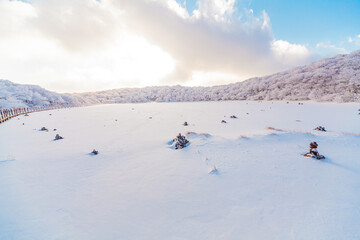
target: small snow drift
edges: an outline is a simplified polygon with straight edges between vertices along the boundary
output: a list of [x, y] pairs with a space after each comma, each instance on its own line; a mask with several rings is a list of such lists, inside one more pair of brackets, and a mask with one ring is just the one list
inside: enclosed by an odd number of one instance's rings
[[310, 151], [308, 153], [304, 154], [305, 157], [309, 157], [314, 158], [318, 160], [322, 159], [326, 159], [325, 158], [324, 156], [319, 154], [317, 150], [318, 144], [315, 142], [311, 142], [310, 145]]
[[319, 126], [314, 129], [314, 130], [326, 132], [326, 131], [325, 127]]
[[218, 174], [218, 171], [215, 165], [209, 173], [210, 174]]
[[189, 141], [187, 140], [185, 136], [181, 135], [181, 133], [179, 133], [179, 135], [175, 138], [172, 140], [172, 145], [173, 145], [175, 150], [184, 148], [188, 146], [189, 145]]
[[58, 134], [57, 133], [54, 140], [56, 140], [54, 141], [59, 140], [64, 138], [62, 137]]
[[249, 137], [244, 135], [242, 135], [238, 138], [241, 139], [249, 139]]
[[194, 137], [201, 136], [199, 137], [204, 137], [208, 138], [206, 137], [211, 137], [211, 134], [207, 133], [201, 133], [191, 132], [187, 132], [186, 135], [186, 137]]
[[7, 159], [2, 160], [4, 159], [0, 159], [0, 163], [2, 163], [14, 161], [17, 159], [14, 157], [15, 156], [9, 155], [5, 158]]
[[271, 127], [267, 127], [267, 130], [272, 130], [276, 131], [283, 132], [284, 130], [277, 128]]

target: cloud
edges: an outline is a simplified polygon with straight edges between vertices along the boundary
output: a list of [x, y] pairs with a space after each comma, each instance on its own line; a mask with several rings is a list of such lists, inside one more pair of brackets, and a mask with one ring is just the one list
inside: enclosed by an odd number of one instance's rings
[[309, 51], [304, 45], [296, 44], [292, 44], [286, 41], [282, 40], [277, 40], [272, 42], [271, 51], [272, 49], [273, 53], [278, 61], [282, 62], [286, 62], [291, 65], [295, 65], [301, 62], [305, 62], [311, 57], [311, 53]]
[[199, 6], [198, 10], [195, 10], [194, 16], [198, 19], [202, 18], [205, 19], [212, 21], [219, 22], [227, 22], [229, 23], [233, 14], [235, 10], [234, 9], [235, 0], [215, 0], [209, 1], [205, 0], [201, 0], [197, 2]]
[[[30, 3], [18, 1], [0, 1], [0, 32], [5, 34], [0, 34], [0, 78], [22, 83], [38, 84], [51, 90], [65, 92], [102, 90], [123, 87], [146, 86], [155, 84], [161, 79], [172, 72], [174, 68], [174, 62], [170, 55], [157, 46], [152, 45], [142, 37], [128, 34], [119, 20], [120, 10], [112, 10], [109, 5], [99, 5], [93, 1], [65, 1], [61, 3], [57, 1], [34, 1]], [[98, 18], [104, 19], [105, 23], [97, 23]], [[106, 15], [107, 7], [111, 10]], [[102, 29], [102, 24], [108, 25]]]
[[317, 48], [329, 49], [336, 53], [340, 53], [345, 54], [349, 52], [344, 48], [335, 46], [335, 45], [328, 43], [321, 42], [317, 44], [316, 47]]
[[[118, 1], [117, 7], [127, 10], [127, 18], [132, 20], [128, 22], [130, 29], [136, 33], [141, 33], [147, 40], [165, 50], [176, 60], [178, 77], [172, 75], [168, 79], [175, 81], [184, 81], [189, 80], [183, 76], [189, 76], [196, 71], [206, 72], [213, 71], [235, 74], [241, 79], [246, 75], [262, 75], [304, 63], [310, 58], [305, 46], [293, 45], [289, 43], [287, 51], [278, 46], [286, 41], [276, 43], [273, 35], [269, 17], [264, 10], [260, 16], [255, 16], [252, 11], [244, 9], [241, 16], [235, 13], [234, 6], [234, 1], [215, 0], [213, 1], [198, 1], [199, 8], [186, 18], [180, 17], [167, 7], [163, 2], [133, 1]], [[288, 63], [288, 59], [293, 60]]]
[[30, 27], [37, 30], [43, 34], [45, 38], [51, 38], [64, 45], [64, 47], [72, 51], [76, 51], [85, 50], [102, 47], [113, 43], [116, 39], [117, 32], [124, 26], [120, 20], [118, 11], [112, 9], [112, 5], [108, 1], [86, 0], [82, 1], [78, 0], [64, 0], [60, 1], [54, 0], [33, 0], [31, 5], [36, 10], [37, 18], [32, 18], [29, 24]]
[[188, 12], [185, 7], [183, 7], [175, 0], [166, 0], [166, 5], [167, 3], [168, 8], [175, 12], [177, 15], [185, 19], [189, 18], [190, 16]]
[[358, 47], [360, 46], [360, 34], [356, 35], [352, 37], [349, 37], [349, 41], [348, 42], [353, 45], [353, 46]]
[[182, 83], [188, 85], [198, 82], [205, 85], [209, 84], [242, 80], [249, 77], [268, 74], [306, 63], [312, 58], [306, 46], [275, 39], [272, 29], [270, 19], [266, 12], [256, 13], [251, 9], [235, 9], [235, 0], [199, 0], [197, 9], [190, 13], [185, 7], [174, 0], [67, 0], [33, 0], [29, 2], [1, 0], [0, 5], [0, 30], [2, 34], [0, 38], [0, 78], [8, 77], [12, 81], [37, 83], [54, 90], [67, 91], [85, 91], [108, 88]]
[[349, 36], [348, 39], [348, 43], [358, 45], [360, 44], [360, 34], [353, 36]]

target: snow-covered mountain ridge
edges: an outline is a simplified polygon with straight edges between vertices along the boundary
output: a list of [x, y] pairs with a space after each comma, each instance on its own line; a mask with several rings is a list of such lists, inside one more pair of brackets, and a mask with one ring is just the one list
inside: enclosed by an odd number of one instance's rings
[[0, 80], [0, 108], [5, 108], [33, 106], [53, 105], [60, 104], [73, 104], [73, 99], [67, 95], [55, 93], [47, 90], [38, 86], [34, 85], [17, 84], [7, 80]]
[[139, 88], [123, 88], [96, 92], [67, 94], [59, 94], [48, 91], [38, 86], [15, 84], [6, 80], [0, 80], [0, 108], [20, 106], [43, 105], [58, 103], [62, 104], [67, 103], [78, 105], [83, 105], [105, 103], [112, 103], [157, 102], [205, 101], [240, 100], [277, 100], [302, 101], [306, 100], [321, 101], [352, 102], [360, 102], [360, 49], [350, 54], [344, 55], [339, 55], [286, 71], [263, 77], [252, 78], [245, 81], [232, 84], [209, 87], [194, 87], [172, 86], [151, 87]]
[[137, 102], [146, 102], [155, 101], [159, 102], [188, 101], [208, 101], [231, 100], [303, 100], [347, 102], [356, 102], [360, 101], [360, 50], [347, 55], [338, 55], [332, 58], [324, 59], [305, 66], [298, 67], [290, 70], [263, 77], [249, 79], [245, 81], [227, 85], [208, 87], [184, 87], [182, 86], [150, 87], [134, 89], [117, 89], [90, 93], [72, 94], [81, 103], [114, 103]]

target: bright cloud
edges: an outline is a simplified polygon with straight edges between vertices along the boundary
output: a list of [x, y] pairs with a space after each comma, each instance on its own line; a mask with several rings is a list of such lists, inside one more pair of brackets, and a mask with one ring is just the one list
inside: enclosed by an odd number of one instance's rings
[[312, 58], [306, 46], [275, 39], [273, 35], [270, 18], [265, 11], [257, 15], [252, 9], [235, 9], [235, 0], [199, 0], [197, 9], [190, 13], [180, 4], [174, 0], [61, 0], [34, 0], [30, 2], [0, 0], [0, 77], [18, 82], [39, 84], [49, 89], [61, 91], [89, 91], [112, 88], [171, 84], [200, 85], [211, 85], [232, 82], [279, 71], [294, 66], [306, 63]]
[[316, 48], [319, 48], [330, 49], [337, 53], [342, 53], [344, 54], [349, 52], [344, 48], [340, 47], [338, 47], [335, 45], [329, 43], [325, 43], [321, 42], [316, 45]]
[[311, 55], [308, 49], [303, 45], [296, 44], [292, 44], [286, 41], [281, 40], [277, 40], [272, 42], [271, 51], [272, 49], [273, 53], [278, 60], [278, 61], [287, 63], [290, 65], [295, 65], [301, 62], [305, 62], [309, 59]]
[[217, 22], [230, 22], [230, 20], [234, 12], [234, 8], [235, 0], [215, 0], [209, 1], [205, 0], [201, 0], [199, 1], [198, 2], [199, 8], [195, 12], [195, 17], [199, 19], [200, 18], [202, 18]]
[[355, 50], [359, 48], [360, 46], [360, 34], [356, 35], [350, 36], [348, 38], [348, 41], [347, 41], [350, 46]]
[[179, 16], [185, 19], [189, 18], [190, 16], [187, 10], [183, 7], [175, 0], [167, 0], [166, 2], [168, 7], [173, 11]]

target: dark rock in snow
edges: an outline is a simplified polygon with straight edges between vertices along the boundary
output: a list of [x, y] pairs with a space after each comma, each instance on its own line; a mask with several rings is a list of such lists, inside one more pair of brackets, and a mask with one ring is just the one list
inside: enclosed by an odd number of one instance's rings
[[186, 136], [181, 135], [181, 133], [179, 133], [179, 135], [175, 138], [173, 140], [174, 147], [177, 151], [177, 149], [181, 149], [187, 147], [189, 145], [189, 141], [184, 137]]
[[322, 159], [326, 159], [325, 158], [324, 156], [319, 154], [317, 150], [318, 144], [315, 142], [311, 142], [310, 145], [310, 151], [308, 153], [304, 154], [305, 157], [309, 157], [314, 158], [318, 160]]
[[64, 138], [62, 137], [58, 134], [57, 133], [54, 140], [59, 140]]
[[319, 126], [314, 129], [314, 130], [326, 132], [325, 127]]

